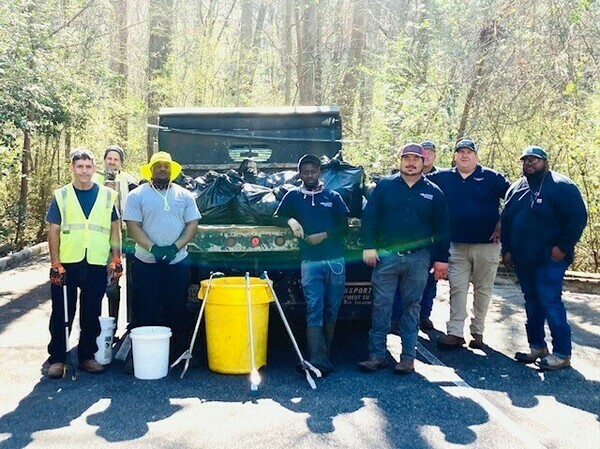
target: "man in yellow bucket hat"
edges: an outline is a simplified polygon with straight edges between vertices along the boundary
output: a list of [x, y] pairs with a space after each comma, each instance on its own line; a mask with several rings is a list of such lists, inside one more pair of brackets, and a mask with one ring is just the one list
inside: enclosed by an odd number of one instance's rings
[[194, 237], [201, 216], [192, 193], [172, 182], [182, 171], [181, 165], [173, 161], [170, 154], [162, 151], [154, 154], [148, 163], [140, 168], [141, 176], [148, 181], [129, 193], [122, 220], [126, 222], [129, 235], [136, 242], [131, 271], [133, 282], [131, 305], [131, 321], [128, 328], [159, 325], [170, 327], [172, 334], [170, 355], [174, 358], [183, 351], [187, 345], [185, 333], [185, 305], [187, 298], [189, 283], [189, 261], [187, 245]]

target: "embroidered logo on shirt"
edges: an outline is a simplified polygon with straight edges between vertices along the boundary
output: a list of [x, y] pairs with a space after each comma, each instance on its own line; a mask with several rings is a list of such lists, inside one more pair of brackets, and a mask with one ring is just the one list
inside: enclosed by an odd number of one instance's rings
[[483, 178], [474, 178], [476, 177], [472, 178], [476, 181], [482, 181], [485, 179]]
[[325, 207], [331, 207], [333, 206], [332, 202], [320, 202], [320, 206], [321, 205]]
[[433, 195], [432, 194], [424, 193], [420, 193], [420, 195], [424, 198], [428, 200], [432, 200], [433, 199]]

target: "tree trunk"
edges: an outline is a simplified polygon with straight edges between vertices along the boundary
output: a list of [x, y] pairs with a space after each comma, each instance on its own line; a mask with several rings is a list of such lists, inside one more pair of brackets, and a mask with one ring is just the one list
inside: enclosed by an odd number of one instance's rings
[[[168, 58], [171, 52], [171, 38], [173, 31], [173, 0], [151, 0], [149, 12], [149, 44], [148, 77], [149, 84], [147, 101], [148, 115], [148, 124], [158, 124], [158, 110], [164, 101], [157, 89], [152, 83], [156, 78], [165, 75]], [[148, 128], [147, 141], [147, 154], [149, 160], [154, 151], [157, 134], [157, 130], [152, 128]]]
[[292, 36], [291, 32], [292, 24], [292, 0], [285, 0], [284, 27], [283, 32], [284, 48], [283, 63], [285, 75], [284, 82], [284, 105], [292, 105], [292, 97], [291, 93], [292, 83]]
[[128, 127], [126, 109], [125, 105], [127, 100], [127, 79], [128, 75], [127, 66], [128, 25], [127, 0], [113, 0], [113, 9], [114, 21], [117, 27], [117, 32], [114, 41], [113, 51], [111, 54], [111, 68], [116, 75], [116, 81], [113, 95], [119, 103], [114, 119], [117, 131], [118, 140], [121, 144], [127, 141], [128, 133]]
[[[28, 126], [24, 130], [24, 135], [23, 150], [21, 160], [21, 176], [17, 222], [14, 244], [17, 249], [21, 249], [24, 244], [24, 230], [27, 214], [29, 187], [30, 158], [31, 150], [31, 131]], [[35, 116], [35, 112], [33, 104], [29, 102], [28, 107], [28, 115], [27, 119], [29, 123], [33, 123]]]
[[319, 26], [317, 6], [314, 1], [306, 0], [298, 0], [296, 8], [296, 28], [297, 50], [297, 70], [299, 94], [299, 103], [302, 105], [314, 105], [317, 100], [317, 93], [320, 88], [320, 75], [318, 72], [318, 58]]

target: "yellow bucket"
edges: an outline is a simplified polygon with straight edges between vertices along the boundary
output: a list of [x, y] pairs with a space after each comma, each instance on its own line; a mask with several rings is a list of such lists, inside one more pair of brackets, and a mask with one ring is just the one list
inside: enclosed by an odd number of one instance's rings
[[[244, 277], [224, 277], [222, 278], [213, 278], [204, 311], [206, 332], [208, 363], [209, 369], [215, 372], [229, 374], [245, 374], [251, 372], [251, 366], [246, 285]], [[257, 369], [266, 365], [268, 326], [269, 316], [269, 303], [274, 300], [267, 281], [259, 278], [250, 277], [249, 281], [251, 304], [255, 364]], [[198, 295], [199, 299], [203, 300], [210, 280], [203, 280]]]

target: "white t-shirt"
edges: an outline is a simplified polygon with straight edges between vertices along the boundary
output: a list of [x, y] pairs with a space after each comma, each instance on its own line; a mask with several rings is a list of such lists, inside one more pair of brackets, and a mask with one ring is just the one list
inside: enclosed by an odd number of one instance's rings
[[[172, 244], [179, 238], [187, 223], [201, 218], [201, 216], [192, 193], [178, 185], [172, 183], [168, 190], [155, 190], [150, 184], [146, 183], [131, 191], [128, 196], [123, 215], [123, 221], [135, 221], [141, 223], [142, 228], [152, 242], [160, 246], [168, 246]], [[152, 253], [136, 243], [135, 248], [135, 256], [140, 260], [147, 263], [155, 263], [156, 261]], [[184, 259], [188, 254], [186, 246], [177, 253], [171, 264], [177, 263]]]

